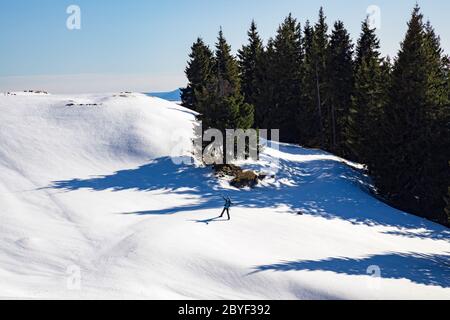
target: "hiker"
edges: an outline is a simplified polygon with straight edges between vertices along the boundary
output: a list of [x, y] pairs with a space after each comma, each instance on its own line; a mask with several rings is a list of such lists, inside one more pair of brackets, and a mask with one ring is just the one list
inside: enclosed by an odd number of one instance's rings
[[225, 202], [224, 208], [220, 217], [221, 219], [226, 211], [227, 212], [228, 220], [230, 220], [230, 209], [232, 205], [232, 203], [230, 197], [224, 197], [222, 198], [226, 201]]

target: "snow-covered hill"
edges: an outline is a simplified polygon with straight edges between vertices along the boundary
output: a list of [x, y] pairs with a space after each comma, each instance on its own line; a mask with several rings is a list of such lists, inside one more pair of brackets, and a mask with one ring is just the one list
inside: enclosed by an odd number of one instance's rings
[[[188, 154], [194, 116], [191, 112], [173, 103], [139, 94], [67, 96], [24, 93], [0, 97], [0, 297], [44, 298], [261, 299], [416, 299], [450, 299], [450, 233], [448, 229], [411, 215], [394, 210], [363, 191], [368, 181], [352, 165], [326, 153], [287, 145], [266, 149], [261, 163], [244, 165], [261, 170], [277, 168], [278, 174], [253, 190], [234, 190], [224, 181], [216, 182], [208, 168], [199, 168], [175, 161]], [[215, 219], [222, 209], [221, 194], [230, 195], [236, 204], [232, 209], [232, 220]]]

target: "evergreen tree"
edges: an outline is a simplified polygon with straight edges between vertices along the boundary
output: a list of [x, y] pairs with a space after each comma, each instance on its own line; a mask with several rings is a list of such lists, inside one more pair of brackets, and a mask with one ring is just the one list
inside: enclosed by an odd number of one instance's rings
[[[202, 95], [200, 102], [200, 107], [204, 112], [197, 118], [202, 121], [203, 127], [203, 131], [212, 128], [220, 130], [225, 138], [227, 129], [248, 129], [252, 127], [254, 120], [254, 107], [244, 102], [244, 98], [241, 93], [240, 88], [239, 70], [237, 62], [231, 53], [231, 48], [224, 37], [222, 30], [220, 30], [217, 44], [216, 45], [214, 71], [215, 76], [211, 82], [214, 89], [209, 90], [206, 94]], [[225, 158], [226, 143], [225, 143], [223, 152]]]
[[362, 66], [364, 60], [378, 60], [380, 57], [379, 48], [380, 50], [380, 42], [376, 35], [376, 28], [371, 28], [369, 22], [368, 16], [362, 23], [362, 31], [359, 39], [356, 50], [355, 67], [357, 69]]
[[[447, 192], [448, 181], [448, 130], [445, 120], [446, 101], [441, 78], [442, 62], [441, 54], [437, 39], [430, 32], [430, 28], [423, 25], [423, 17], [418, 6], [416, 6], [408, 26], [408, 30], [392, 72], [391, 88], [389, 98], [389, 104], [385, 111], [386, 115], [383, 119], [384, 134], [383, 141], [383, 147], [379, 151], [382, 155], [383, 161], [376, 164], [372, 171], [376, 182], [381, 192], [396, 206], [402, 209], [443, 223], [446, 219], [444, 212], [444, 198]], [[439, 149], [445, 145], [447, 149]]]
[[276, 76], [274, 59], [275, 61], [275, 51], [273, 41], [273, 39], [269, 39], [266, 49], [262, 53], [259, 62], [256, 66], [255, 75], [255, 87], [254, 85], [255, 92], [254, 96], [255, 118], [255, 127], [259, 129], [268, 129], [272, 128], [272, 119], [274, 107], [276, 104], [275, 99], [276, 97], [275, 92]]
[[309, 54], [308, 58], [311, 59], [311, 54], [313, 49], [314, 33], [314, 29], [311, 25], [309, 20], [307, 20], [303, 31], [303, 46], [305, 58], [305, 60], [307, 56], [307, 52]]
[[[450, 76], [450, 58], [449, 56], [445, 56], [443, 60], [444, 62], [445, 69], [445, 73], [447, 78], [447, 93], [448, 101], [445, 114], [446, 120], [447, 118], [446, 124], [447, 122], [446, 129], [448, 133], [450, 130]], [[448, 194], [446, 198], [446, 202], [447, 206], [446, 205], [445, 211], [447, 215], [447, 226], [450, 226], [450, 178], [447, 184], [448, 186]], [[450, 169], [450, 157], [448, 163]], [[450, 139], [449, 135], [446, 139]], [[449, 149], [447, 146], [447, 150]]]
[[279, 27], [277, 34], [273, 42], [273, 47], [274, 51], [271, 69], [273, 73], [273, 100], [274, 104], [271, 111], [271, 121], [268, 129], [280, 129], [280, 139], [285, 142], [299, 143], [299, 135], [297, 122], [300, 104], [301, 92], [301, 68], [303, 56], [301, 32], [301, 26], [294, 17], [290, 14]]
[[261, 39], [258, 33], [256, 23], [252, 21], [250, 29], [248, 32], [249, 41], [248, 45], [243, 46], [241, 50], [238, 51], [239, 64], [242, 87], [242, 91], [246, 103], [253, 104], [255, 103], [257, 72], [258, 65], [261, 61], [263, 52], [263, 44]]
[[250, 128], [253, 124], [253, 107], [243, 102], [243, 97], [240, 90], [241, 89], [240, 82], [238, 65], [236, 60], [231, 53], [231, 48], [224, 37], [222, 29], [220, 30], [216, 46], [214, 67], [212, 73], [214, 76], [210, 82], [212, 87], [202, 101], [202, 105], [209, 106], [201, 117], [204, 128], [216, 128], [221, 130], [230, 129], [245, 129]]
[[279, 27], [275, 38], [269, 40], [265, 49], [254, 21], [248, 33], [249, 42], [238, 51], [238, 61], [233, 55], [221, 29], [214, 53], [199, 39], [194, 43], [186, 72], [190, 84], [182, 92], [183, 105], [200, 112], [198, 118], [203, 121], [203, 129], [216, 128], [225, 133], [225, 129], [274, 128], [281, 129], [281, 141], [326, 149], [366, 164], [380, 194], [391, 204], [399, 208], [445, 224], [450, 224], [450, 59], [443, 56], [440, 40], [429, 22], [425, 23], [417, 5], [408, 24], [408, 30], [398, 55], [392, 65], [389, 58], [381, 58], [379, 41], [367, 18], [363, 23], [353, 62], [353, 47], [349, 35], [342, 22], [336, 22], [330, 37], [324, 12], [321, 7], [318, 20], [313, 28], [308, 21], [302, 31], [297, 21], [290, 14]]
[[429, 210], [436, 212], [436, 219], [441, 222], [447, 222], [447, 213], [441, 209], [446, 205], [445, 200], [450, 182], [450, 171], [448, 165], [450, 158], [450, 103], [448, 91], [448, 66], [447, 61], [440, 44], [440, 39], [436, 34], [429, 20], [425, 26], [425, 51], [427, 55], [427, 69], [428, 73], [427, 82], [427, 130], [429, 142], [428, 146], [431, 156], [425, 164], [424, 172], [425, 188], [423, 192], [432, 193], [422, 199], [427, 202]]
[[302, 133], [302, 143], [311, 147], [326, 147], [325, 138], [325, 129], [327, 127], [327, 116], [325, 108], [327, 60], [328, 60], [328, 45], [329, 39], [327, 26], [323, 8], [320, 8], [318, 21], [313, 28], [307, 25], [304, 30], [304, 37], [305, 57], [303, 65], [302, 90], [303, 91], [302, 100], [301, 115], [304, 120], [300, 120], [303, 122], [311, 120], [310, 124], [307, 126], [308, 131]]
[[298, 123], [300, 134], [300, 143], [305, 146], [312, 147], [317, 147], [320, 143], [321, 123], [317, 106], [317, 89], [315, 55], [313, 50], [314, 40], [314, 28], [311, 26], [309, 21], [307, 21], [303, 31], [303, 38], [304, 60], [302, 66], [301, 91], [301, 105]]
[[239, 71], [238, 64], [236, 60], [231, 53], [231, 48], [224, 37], [222, 29], [220, 29], [219, 34], [218, 41], [216, 45], [215, 60], [215, 64], [214, 69], [217, 77], [218, 91], [219, 97], [224, 97], [236, 95], [240, 94], [241, 85], [239, 75]]
[[341, 155], [345, 155], [344, 148], [344, 131], [348, 117], [354, 85], [353, 64], [353, 45], [348, 32], [345, 28], [343, 22], [339, 21], [335, 23], [330, 40], [328, 52], [326, 88], [326, 98], [329, 118], [327, 122], [329, 125], [326, 137], [327, 145], [329, 150]]
[[326, 79], [328, 48], [329, 39], [328, 32], [328, 26], [326, 22], [326, 18], [322, 6], [319, 12], [319, 19], [315, 26], [314, 30], [313, 47], [316, 88], [317, 100], [316, 100], [319, 117], [319, 123], [320, 131], [319, 135], [320, 139], [320, 146], [325, 149], [327, 148], [326, 137], [326, 128], [329, 128], [328, 121], [329, 117], [326, 111], [325, 98], [326, 94]]
[[447, 216], [447, 226], [450, 226], [450, 185], [448, 188], [448, 194], [446, 199], [446, 203], [447, 205], [446, 204], [445, 212]]
[[201, 38], [198, 38], [191, 48], [190, 59], [185, 72], [189, 82], [187, 88], [182, 89], [182, 93], [181, 97], [183, 106], [193, 110], [198, 110], [198, 96], [202, 94], [206, 89], [206, 87], [211, 80], [214, 62], [212, 51], [205, 44]]
[[375, 29], [371, 29], [369, 25], [368, 18], [362, 22], [362, 31], [356, 49], [355, 72], [355, 89], [352, 97], [351, 108], [346, 128], [346, 148], [350, 151], [349, 157], [361, 163], [369, 165], [375, 163], [377, 156], [378, 144], [380, 140], [379, 134], [382, 117], [386, 103], [388, 86], [389, 86], [390, 68], [389, 60], [382, 62], [379, 51], [380, 48], [379, 41], [375, 33]]

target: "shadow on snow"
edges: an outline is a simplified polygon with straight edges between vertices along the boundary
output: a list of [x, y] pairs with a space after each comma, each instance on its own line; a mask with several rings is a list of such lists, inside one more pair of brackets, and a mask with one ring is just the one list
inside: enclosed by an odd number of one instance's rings
[[376, 255], [364, 258], [333, 258], [315, 261], [294, 261], [282, 262], [275, 264], [258, 266], [253, 273], [268, 271], [284, 272], [291, 271], [328, 271], [340, 274], [355, 275], [372, 275], [368, 271], [368, 267], [375, 266], [380, 268], [381, 273], [380, 277], [386, 279], [406, 279], [419, 284], [439, 286], [446, 288], [450, 288], [450, 255], [441, 255], [389, 253], [389, 254]]
[[[223, 189], [212, 177], [213, 173], [210, 168], [197, 168], [187, 164], [176, 164], [171, 157], [164, 157], [135, 169], [120, 171], [108, 176], [54, 182], [51, 188], [72, 191], [83, 189], [98, 191], [106, 190], [119, 191], [127, 190], [150, 191], [160, 191], [199, 197], [198, 202], [182, 206], [172, 207], [160, 210], [149, 210], [127, 213], [141, 215], [160, 215], [191, 211], [210, 209], [220, 210], [223, 204], [222, 195], [230, 196], [236, 206], [244, 208], [274, 208], [286, 205], [293, 213], [301, 212], [304, 214], [322, 217], [328, 219], [342, 219], [354, 224], [362, 224], [370, 226], [383, 226], [397, 228], [386, 232], [395, 235], [409, 237], [417, 237], [450, 240], [450, 232], [447, 228], [394, 209], [376, 199], [367, 191], [370, 180], [361, 173], [339, 161], [326, 159], [302, 161], [290, 161], [279, 159], [277, 179], [278, 184], [266, 187], [258, 187], [251, 190]], [[290, 146], [281, 146], [284, 153], [316, 155], [325, 154], [314, 150], [310, 152], [302, 148]], [[291, 183], [282, 183], [287, 180]]]
[[[68, 192], [83, 189], [98, 191], [106, 190], [119, 191], [127, 190], [150, 191], [159, 191], [197, 197], [199, 202], [160, 210], [123, 213], [141, 215], [166, 215], [198, 210], [213, 209], [219, 213], [223, 205], [222, 195], [230, 196], [238, 208], [262, 208], [286, 206], [295, 214], [300, 211], [304, 214], [329, 219], [340, 219], [355, 224], [392, 227], [392, 230], [379, 231], [397, 236], [423, 238], [449, 241], [450, 233], [447, 228], [417, 217], [396, 210], [377, 200], [366, 191], [370, 183], [369, 179], [340, 161], [327, 159], [312, 159], [305, 161], [279, 160], [279, 170], [276, 179], [279, 184], [250, 190], [224, 189], [212, 178], [213, 174], [211, 168], [198, 168], [184, 164], [175, 164], [172, 158], [164, 157], [135, 169], [119, 171], [111, 175], [82, 180], [78, 179], [54, 182], [51, 188], [64, 190]], [[417, 283], [450, 287], [450, 279], [449, 256], [390, 253], [360, 259], [344, 258], [334, 258], [317, 261], [293, 261], [255, 267], [255, 272], [271, 271], [312, 270], [329, 271], [352, 275], [367, 275], [367, 267], [374, 265], [380, 266], [383, 278], [401, 279], [405, 278]], [[308, 150], [297, 147], [280, 145], [282, 152], [291, 154], [320, 155], [326, 154], [317, 150]], [[208, 224], [223, 221], [220, 217], [192, 222]]]

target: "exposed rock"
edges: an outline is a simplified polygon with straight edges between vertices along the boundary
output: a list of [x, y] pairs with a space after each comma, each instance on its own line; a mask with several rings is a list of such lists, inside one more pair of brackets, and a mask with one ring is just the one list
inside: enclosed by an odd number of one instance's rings
[[217, 164], [213, 166], [213, 168], [216, 174], [216, 176], [222, 177], [227, 176], [236, 176], [241, 173], [242, 173], [242, 169], [239, 167], [235, 165], [231, 164], [221, 164], [219, 165]]
[[243, 169], [238, 166], [231, 164], [223, 164], [219, 165], [214, 165], [213, 168], [215, 172], [216, 176], [221, 177], [227, 177], [225, 176], [233, 177], [232, 182], [231, 180], [230, 185], [236, 188], [244, 188], [248, 187], [252, 188], [256, 186], [258, 182], [265, 179], [266, 175], [262, 174], [258, 174], [252, 171], [248, 170], [244, 171]]
[[230, 184], [234, 187], [237, 188], [243, 188], [248, 187], [252, 188], [256, 186], [259, 182], [259, 178], [257, 174], [256, 174], [252, 171], [241, 171], [238, 175], [237, 174]]

